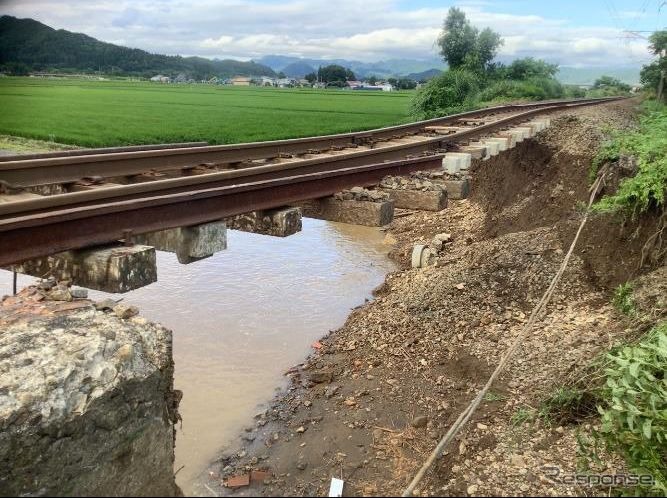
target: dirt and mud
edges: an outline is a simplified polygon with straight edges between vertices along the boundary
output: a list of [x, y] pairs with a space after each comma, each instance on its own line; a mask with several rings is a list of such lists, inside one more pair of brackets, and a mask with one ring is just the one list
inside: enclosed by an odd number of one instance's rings
[[[203, 493], [251, 495], [327, 495], [332, 476], [345, 480], [344, 495], [399, 495], [455, 419], [485, 383], [507, 347], [519, 333], [556, 272], [580, 222], [588, 196], [590, 164], [608, 129], [634, 126], [636, 101], [626, 101], [564, 112], [553, 116], [551, 128], [507, 153], [473, 166], [471, 198], [452, 202], [441, 212], [413, 212], [396, 219], [387, 229], [387, 242], [395, 244], [391, 255], [403, 269], [389, 275], [376, 292], [376, 299], [355, 310], [343, 327], [314, 345], [311, 357], [288, 371], [290, 385], [250, 422], [236, 445], [228, 448], [212, 466]], [[603, 214], [591, 218], [548, 309], [468, 424], [417, 489], [415, 495], [575, 495], [583, 490], [551, 481], [545, 467], [557, 467], [564, 472], [576, 471], [577, 432], [591, 429], [586, 420], [548, 423], [531, 415], [545, 397], [574, 376], [600, 352], [634, 333], [624, 317], [611, 306], [610, 299], [614, 286], [643, 274], [635, 286], [639, 294], [665, 278], [664, 267], [639, 269], [640, 250], [656, 220], [622, 221]], [[434, 236], [445, 233], [451, 235], [431, 267], [410, 269], [410, 256], [414, 243], [430, 243]], [[225, 480], [253, 469], [270, 470], [271, 478], [233, 491], [224, 487]], [[599, 469], [618, 470], [618, 461], [610, 457]], [[662, 298], [646, 290], [649, 308]]]

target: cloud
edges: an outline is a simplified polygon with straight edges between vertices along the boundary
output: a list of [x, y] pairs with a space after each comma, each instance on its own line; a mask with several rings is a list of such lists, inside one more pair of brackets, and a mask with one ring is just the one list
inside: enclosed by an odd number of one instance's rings
[[[59, 0], [10, 1], [1, 3], [3, 12], [22, 17], [32, 17], [54, 27], [85, 33], [105, 41], [122, 41], [126, 45], [160, 53], [249, 59], [271, 54], [329, 58], [344, 58], [368, 61], [391, 58], [407, 58], [428, 59], [437, 57], [437, 50], [434, 44], [449, 6], [412, 8], [399, 5], [398, 0], [339, 0], [334, 3], [327, 0], [286, 0], [282, 1], [238, 0], [202, 0], [192, 3], [185, 0], [74, 0], [64, 3]], [[458, 3], [474, 24], [480, 27], [489, 26], [503, 35], [505, 43], [500, 52], [501, 59], [531, 55], [564, 65], [599, 65], [637, 63], [651, 59], [644, 40], [623, 40], [619, 30], [603, 26], [572, 27], [562, 19], [547, 18], [531, 14], [517, 15], [499, 12], [495, 2], [472, 1]], [[627, 16], [637, 16], [636, 12], [622, 12]]]

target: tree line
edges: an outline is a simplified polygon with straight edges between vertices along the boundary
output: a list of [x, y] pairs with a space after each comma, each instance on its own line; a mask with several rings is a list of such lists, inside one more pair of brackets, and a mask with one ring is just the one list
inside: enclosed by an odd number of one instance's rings
[[[563, 85], [556, 78], [558, 65], [530, 57], [515, 60], [507, 65], [495, 61], [498, 51], [504, 42], [501, 36], [489, 28], [481, 30], [471, 25], [464, 12], [455, 7], [449, 9], [437, 42], [441, 56], [448, 65], [448, 70], [430, 81], [418, 92], [411, 105], [413, 116], [420, 118], [426, 118], [466, 111], [486, 103], [499, 102], [510, 100], [539, 100], [557, 98], [573, 98], [586, 96], [586, 90], [570, 85]], [[630, 86], [606, 75], [595, 82], [592, 92], [614, 95], [630, 92]]]

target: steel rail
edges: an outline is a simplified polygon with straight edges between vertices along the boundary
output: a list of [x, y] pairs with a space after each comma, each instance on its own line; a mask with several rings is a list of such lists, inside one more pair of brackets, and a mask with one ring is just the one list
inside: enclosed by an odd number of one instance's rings
[[235, 185], [218, 187], [82, 206], [68, 207], [39, 214], [0, 220], [0, 267], [63, 251], [116, 241], [127, 237], [128, 233], [137, 234], [213, 221], [255, 210], [267, 209], [315, 198], [324, 197], [353, 186], [377, 184], [386, 175], [404, 175], [415, 171], [441, 168], [442, 155], [338, 169], [323, 172], [301, 174], [269, 180], [256, 181]]
[[[398, 144], [336, 155], [301, 160], [285, 163], [270, 164], [235, 170], [172, 178], [126, 185], [113, 186], [86, 191], [40, 197], [32, 199], [0, 204], [0, 218], [25, 213], [35, 213], [69, 205], [81, 205], [116, 199], [132, 199], [150, 195], [181, 192], [187, 190], [233, 185], [243, 181], [271, 180], [293, 174], [315, 173], [345, 167], [350, 167], [385, 161], [404, 159], [408, 156], [439, 152], [453, 144], [468, 141], [481, 135], [516, 124], [536, 115], [563, 107], [552, 105], [522, 112], [497, 121], [451, 134], [434, 137], [407, 144]], [[589, 105], [579, 102], [571, 105]]]
[[197, 147], [208, 146], [208, 142], [203, 141], [199, 142], [188, 142], [165, 144], [154, 144], [127, 146], [77, 149], [40, 153], [22, 154], [16, 154], [0, 156], [0, 162], [18, 161], [62, 157], [67, 157], [124, 152], [134, 152], [139, 151]]
[[406, 124], [365, 131], [305, 138], [227, 145], [160, 149], [60, 157], [53, 157], [0, 162], [0, 180], [12, 186], [25, 187], [57, 183], [74, 182], [82, 178], [96, 176], [107, 177], [136, 175], [149, 171], [160, 171], [191, 167], [206, 163], [227, 164], [239, 163], [244, 161], [277, 157], [283, 154], [303, 153], [310, 149], [320, 149], [364, 143], [369, 140], [386, 140], [401, 134], [415, 134], [427, 126], [451, 123], [472, 118], [519, 111], [607, 102], [616, 98], [584, 99], [508, 105], [482, 109], [454, 115]]

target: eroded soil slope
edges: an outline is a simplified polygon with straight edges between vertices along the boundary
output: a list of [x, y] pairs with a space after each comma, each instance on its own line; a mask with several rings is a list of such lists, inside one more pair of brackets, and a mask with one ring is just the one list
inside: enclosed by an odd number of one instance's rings
[[[519, 332], [558, 268], [580, 222], [588, 192], [590, 163], [607, 128], [633, 126], [635, 102], [627, 101], [560, 113], [552, 118], [552, 127], [536, 138], [473, 169], [471, 199], [453, 202], [440, 213], [415, 212], [394, 221], [386, 236], [396, 245], [391, 255], [405, 268], [389, 276], [374, 301], [354, 311], [343, 328], [331, 334], [304, 364], [289, 371], [292, 385], [250, 424], [238, 447], [232, 448], [212, 467], [209, 489], [221, 493], [222, 478], [252, 469], [271, 469], [273, 478], [238, 492], [249, 494], [327, 495], [331, 476], [345, 479], [345, 495], [399, 495], [447, 429], [488, 378], [503, 353]], [[650, 220], [643, 226], [601, 216], [592, 218], [548, 309], [462, 434], [423, 482], [417, 494], [502, 494], [549, 495], [575, 494], [582, 491], [549, 481], [543, 467], [547, 465], [574, 472], [576, 465], [575, 427], [564, 420], [550, 425], [529, 417], [542, 400], [600, 352], [629, 334], [622, 317], [609, 305], [611, 288], [640, 274], [638, 250], [650, 232]], [[409, 269], [409, 257], [414, 243], [427, 243], [439, 233], [450, 233], [454, 241], [445, 245], [433, 267]], [[602, 466], [618, 464], [611, 459]]]

